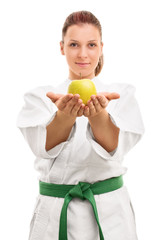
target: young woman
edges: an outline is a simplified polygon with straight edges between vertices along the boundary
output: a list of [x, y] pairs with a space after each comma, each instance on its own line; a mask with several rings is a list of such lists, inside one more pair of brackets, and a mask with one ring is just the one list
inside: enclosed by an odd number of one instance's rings
[[[103, 51], [102, 32], [100, 23], [96, 17], [91, 13], [86, 11], [75, 12], [68, 16], [64, 24], [62, 32], [62, 40], [60, 43], [61, 54], [65, 55], [69, 69], [69, 77], [61, 84], [57, 87], [47, 86], [37, 88], [25, 94], [25, 105], [22, 109], [18, 117], [18, 125], [36, 157], [35, 164], [36, 169], [40, 172], [40, 183], [39, 181], [40, 192], [31, 223], [30, 235], [29, 240], [51, 240], [55, 239], [64, 240], [118, 240], [137, 240], [134, 215], [127, 189], [123, 184], [123, 176], [126, 172], [126, 168], [122, 166], [122, 161], [124, 156], [140, 139], [144, 131], [140, 113], [134, 94], [135, 90], [133, 86], [126, 84], [115, 84], [107, 85], [99, 81], [97, 77], [101, 70], [103, 65]], [[80, 81], [85, 78], [89, 79], [95, 83], [98, 94], [92, 96], [86, 105], [84, 105], [79, 95], [67, 94], [68, 85], [75, 79]]]

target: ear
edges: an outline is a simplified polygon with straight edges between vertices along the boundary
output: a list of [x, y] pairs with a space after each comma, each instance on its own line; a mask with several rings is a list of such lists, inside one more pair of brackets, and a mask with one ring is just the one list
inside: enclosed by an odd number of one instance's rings
[[64, 42], [62, 41], [60, 41], [60, 50], [62, 55], [65, 55], [64, 50]]
[[103, 48], [104, 44], [105, 43], [101, 42], [101, 54], [100, 55], [104, 54], [103, 53]]

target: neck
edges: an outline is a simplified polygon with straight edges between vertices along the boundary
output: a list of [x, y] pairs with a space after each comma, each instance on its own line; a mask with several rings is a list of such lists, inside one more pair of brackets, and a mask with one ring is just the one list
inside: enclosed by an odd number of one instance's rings
[[69, 73], [69, 79], [71, 80], [75, 80], [88, 79], [93, 79], [95, 76], [95, 74], [82, 75], [82, 73], [79, 73], [79, 75], [71, 73]]

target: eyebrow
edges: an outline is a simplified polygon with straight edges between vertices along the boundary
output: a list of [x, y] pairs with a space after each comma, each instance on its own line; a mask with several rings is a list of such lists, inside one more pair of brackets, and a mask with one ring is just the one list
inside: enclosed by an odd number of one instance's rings
[[[97, 42], [97, 40], [90, 40], [87, 42]], [[72, 39], [70, 41], [78, 42], [80, 41]]]

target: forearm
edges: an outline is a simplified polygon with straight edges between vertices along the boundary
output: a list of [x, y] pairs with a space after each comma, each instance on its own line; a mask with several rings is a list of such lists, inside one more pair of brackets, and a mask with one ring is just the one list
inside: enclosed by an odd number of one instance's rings
[[71, 117], [66, 115], [62, 112], [58, 110], [55, 117], [51, 123], [46, 127], [47, 131], [46, 142], [46, 149], [47, 151], [51, 149], [62, 142], [66, 141], [68, 138], [72, 128], [75, 122], [76, 118], [77, 117]]
[[89, 122], [94, 136], [96, 140], [106, 151], [111, 152], [116, 148], [118, 144], [119, 128], [117, 127], [113, 124], [107, 111], [105, 109], [95, 116], [91, 117], [88, 117]]

